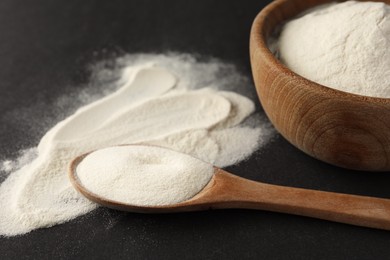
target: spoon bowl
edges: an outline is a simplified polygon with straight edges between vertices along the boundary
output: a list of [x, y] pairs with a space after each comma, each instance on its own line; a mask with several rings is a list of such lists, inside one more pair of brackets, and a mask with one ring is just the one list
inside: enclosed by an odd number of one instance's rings
[[175, 204], [159, 206], [144, 206], [127, 204], [105, 198], [95, 194], [82, 184], [77, 175], [77, 165], [89, 154], [85, 154], [74, 159], [71, 163], [69, 169], [69, 177], [72, 184], [77, 191], [90, 200], [101, 205], [118, 210], [125, 211], [143, 213], [167, 213], [197, 211], [212, 209], [221, 209], [238, 208], [264, 210], [299, 215], [367, 227], [390, 230], [390, 200], [386, 199], [344, 194], [297, 188], [274, 185], [253, 181], [236, 176], [219, 168], [214, 167], [214, 175], [206, 186], [196, 195], [191, 199]]

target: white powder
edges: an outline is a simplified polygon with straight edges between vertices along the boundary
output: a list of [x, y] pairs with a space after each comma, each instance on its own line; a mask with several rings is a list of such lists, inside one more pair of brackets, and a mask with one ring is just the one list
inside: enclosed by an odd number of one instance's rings
[[281, 61], [298, 74], [311, 80], [326, 86], [344, 91], [363, 95], [390, 98], [390, 6], [383, 3], [347, 1], [343, 3], [333, 4], [314, 9], [301, 17], [287, 23], [284, 27], [279, 38], [278, 47]]
[[[228, 91], [221, 91], [214, 88], [199, 88], [206, 85], [217, 85], [227, 89], [230, 80], [232, 84], [245, 82], [235, 70], [228, 66], [227, 73], [219, 80], [221, 70], [227, 72], [224, 64], [214, 62], [206, 63], [198, 63], [191, 57], [140, 55], [126, 58], [119, 62], [123, 65], [122, 74], [118, 81], [121, 86], [117, 91], [78, 110], [72, 115], [57, 124], [42, 137], [37, 149], [38, 156], [17, 171], [11, 173], [0, 187], [0, 235], [13, 235], [22, 234], [41, 227], [46, 227], [65, 222], [89, 212], [97, 207], [74, 190], [67, 177], [68, 165], [73, 158], [81, 154], [106, 147], [121, 144], [147, 143], [167, 147], [193, 156], [221, 167], [233, 164], [244, 159], [266, 141], [271, 133], [267, 123], [263, 122], [254, 127], [240, 125], [254, 110], [253, 102], [244, 96]], [[10, 169], [14, 168], [13, 163], [7, 162], [5, 168]], [[177, 77], [164, 68], [174, 71]], [[104, 75], [113, 74], [106, 71]]]
[[181, 202], [190, 199], [203, 189], [210, 180], [214, 172], [213, 166], [191, 156], [168, 149], [164, 149], [159, 147], [149, 146], [129, 145], [131, 146], [123, 146], [111, 147], [95, 151], [84, 158], [76, 168], [76, 173], [79, 180], [84, 187], [95, 194], [103, 198], [127, 204], [145, 206], [167, 205]]

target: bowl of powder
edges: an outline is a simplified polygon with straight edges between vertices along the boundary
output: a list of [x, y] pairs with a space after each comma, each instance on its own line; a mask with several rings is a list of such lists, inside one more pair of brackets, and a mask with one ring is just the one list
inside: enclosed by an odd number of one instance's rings
[[277, 0], [271, 3], [258, 14], [252, 26], [250, 42], [250, 53], [253, 76], [260, 101], [266, 113], [277, 130], [291, 143], [304, 152], [316, 158], [334, 165], [350, 169], [373, 171], [390, 171], [390, 1], [380, 2], [362, 2], [350, 1], [338, 3], [323, 0], [317, 1], [304, 0], [300, 1]]

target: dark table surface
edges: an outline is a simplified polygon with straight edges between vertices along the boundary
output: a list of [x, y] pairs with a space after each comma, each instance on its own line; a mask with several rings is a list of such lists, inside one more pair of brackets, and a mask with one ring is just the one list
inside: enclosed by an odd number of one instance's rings
[[[0, 159], [15, 158], [21, 149], [35, 146], [50, 126], [68, 113], [66, 99], [60, 107], [57, 102], [60, 97], [70, 95], [86, 85], [90, 77], [90, 66], [102, 60], [115, 58], [127, 53], [176, 51], [216, 57], [235, 64], [241, 72], [250, 76], [248, 43], [250, 27], [255, 16], [269, 1], [191, 1], [169, 0], [162, 1], [140, 0], [104, 1], [90, 0], [78, 1], [43, 0], [29, 1], [1, 0], [0, 8]], [[127, 213], [102, 208], [70, 222], [50, 228], [37, 230], [23, 236], [8, 238], [0, 238], [0, 259], [196, 259], [235, 259], [239, 258], [286, 259], [390, 259], [390, 232], [335, 223], [308, 218], [253, 210], [220, 210], [192, 213], [164, 215], [147, 215]], [[231, 172], [254, 180], [283, 185], [390, 198], [390, 174], [383, 173], [354, 172], [331, 166], [311, 158], [296, 149], [278, 135], [263, 151], [255, 153], [249, 160], [228, 168]]]

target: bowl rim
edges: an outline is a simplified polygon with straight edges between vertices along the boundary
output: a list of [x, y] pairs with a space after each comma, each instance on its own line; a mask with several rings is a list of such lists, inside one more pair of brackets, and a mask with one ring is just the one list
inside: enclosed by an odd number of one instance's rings
[[[286, 76], [302, 82], [301, 86], [303, 86], [310, 91], [323, 92], [330, 97], [339, 97], [357, 101], [361, 101], [379, 104], [390, 104], [390, 98], [382, 97], [369, 96], [343, 91], [320, 84], [302, 76], [296, 73], [286, 66], [278, 59], [274, 55], [270, 50], [266, 42], [266, 38], [263, 28], [270, 13], [288, 2], [288, 0], [274, 0], [259, 12], [253, 21], [250, 35], [252, 39], [251, 42], [255, 50], [259, 50], [263, 55], [263, 60], [269, 67], [276, 68], [279, 73], [282, 73]], [[317, 5], [323, 4], [322, 2]]]

